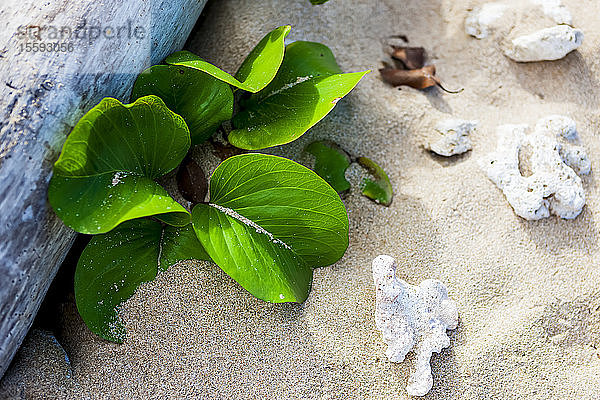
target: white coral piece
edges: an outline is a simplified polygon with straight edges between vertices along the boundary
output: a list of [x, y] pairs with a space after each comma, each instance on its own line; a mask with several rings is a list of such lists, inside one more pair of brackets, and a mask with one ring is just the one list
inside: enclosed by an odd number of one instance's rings
[[[577, 140], [578, 137], [574, 121], [567, 117], [554, 115], [538, 121], [533, 133], [527, 135], [528, 125], [502, 125], [497, 128], [498, 140], [497, 150], [480, 160], [480, 165], [490, 178], [503, 192], [517, 215], [529, 220], [537, 220], [553, 214], [566, 219], [573, 219], [580, 214], [585, 204], [585, 195], [581, 179], [577, 174], [588, 174], [591, 169], [591, 163], [584, 149], [567, 142], [562, 139]], [[519, 151], [529, 151], [527, 176], [523, 176], [519, 167]]]
[[417, 287], [396, 278], [396, 262], [391, 256], [381, 255], [374, 259], [372, 265], [376, 291], [376, 309], [375, 318], [377, 327], [382, 333], [384, 341], [388, 344], [386, 355], [393, 362], [402, 362], [409, 351], [414, 348], [416, 355], [416, 370], [409, 376], [407, 391], [408, 395], [422, 396], [428, 393], [433, 384], [433, 379], [430, 364], [430, 359], [433, 352], [439, 352], [450, 345], [450, 341], [446, 333], [446, 329], [456, 329], [458, 322], [458, 310], [455, 302], [448, 298], [446, 287], [439, 281], [430, 279], [422, 281]]
[[479, 39], [487, 38], [497, 27], [497, 24], [504, 15], [508, 8], [508, 5], [501, 3], [491, 2], [493, 3], [486, 3], [481, 6], [474, 9], [469, 13], [465, 21], [465, 29], [466, 33]]
[[447, 119], [438, 123], [435, 129], [440, 135], [436, 141], [429, 142], [425, 144], [425, 148], [441, 156], [450, 156], [464, 153], [472, 149], [472, 144], [469, 137], [470, 133], [474, 131], [477, 125], [477, 121], [470, 121], [458, 119]]
[[570, 140], [578, 140], [578, 134], [575, 121], [568, 117], [560, 115], [551, 115], [541, 119], [535, 124], [535, 132], [547, 133], [560, 136], [565, 139]]
[[[561, 0], [530, 0], [508, 5], [504, 2], [490, 2], [475, 8], [466, 15], [465, 28], [466, 33], [479, 39], [485, 38], [501, 28], [505, 31], [509, 31], [516, 27], [518, 31], [523, 31], [528, 33], [504, 42], [502, 46], [505, 55], [518, 62], [531, 62], [561, 59], [570, 52], [581, 46], [584, 36], [582, 30], [571, 27], [572, 17], [568, 9], [562, 4]], [[522, 17], [531, 13], [532, 4], [534, 9], [538, 8], [551, 20], [550, 25], [532, 32], [534, 26], [538, 26], [547, 21], [543, 19], [539, 21], [530, 21]]]
[[506, 56], [518, 62], [532, 62], [548, 60], [557, 60], [562, 58], [572, 51], [578, 48], [582, 44], [584, 36], [582, 31], [571, 27], [567, 25], [558, 25], [548, 28], [542, 29], [533, 33], [517, 37], [511, 41], [504, 51]]
[[532, 4], [540, 5], [545, 15], [551, 18], [558, 24], [563, 24], [572, 25], [572, 17], [570, 12], [567, 7], [562, 4], [561, 0], [530, 0]]

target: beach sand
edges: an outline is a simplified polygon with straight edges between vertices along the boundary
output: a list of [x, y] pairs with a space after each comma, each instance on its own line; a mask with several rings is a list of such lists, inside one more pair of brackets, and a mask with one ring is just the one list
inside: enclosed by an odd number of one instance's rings
[[[345, 255], [336, 265], [315, 270], [312, 292], [304, 304], [271, 305], [255, 299], [211, 262], [182, 262], [143, 286], [123, 306], [122, 316], [127, 328], [127, 340], [121, 346], [99, 339], [87, 330], [72, 304], [64, 304], [58, 336], [70, 359], [71, 371], [51, 343], [38, 333], [30, 336], [0, 386], [0, 392], [18, 398], [74, 398], [331, 399], [407, 399], [405, 388], [412, 366], [412, 355], [402, 363], [390, 363], [384, 355], [386, 347], [374, 322], [375, 293], [371, 272], [371, 259], [382, 253], [397, 258], [399, 276], [414, 285], [427, 278], [441, 279], [458, 305], [460, 320], [457, 330], [449, 331], [451, 346], [432, 358], [434, 385], [426, 399], [600, 399], [600, 251], [596, 219], [600, 219], [600, 189], [595, 175], [600, 166], [600, 3], [593, 0], [564, 0], [573, 15], [574, 25], [586, 32], [582, 47], [560, 61], [518, 65], [503, 56], [494, 38], [478, 40], [464, 34], [466, 10], [483, 2], [462, 0], [332, 0], [323, 6], [311, 6], [308, 0], [224, 0], [211, 2], [186, 48], [232, 72], [262, 35], [278, 25], [292, 24], [291, 40], [319, 41], [331, 47], [343, 71], [374, 70], [326, 118], [295, 143], [268, 151], [307, 163], [311, 162], [301, 151], [309, 142], [324, 138], [334, 140], [355, 156], [365, 155], [379, 163], [389, 175], [396, 195], [390, 208], [378, 205], [358, 193], [356, 167], [348, 171], [354, 187], [344, 199], [350, 217], [350, 245]], [[547, 219], [531, 223], [515, 215], [505, 198], [477, 165], [477, 160], [496, 147], [496, 126], [505, 123], [535, 123], [539, 118], [558, 113], [573, 117], [592, 162], [592, 173], [583, 179], [588, 204], [576, 220]], [[377, 71], [385, 55], [381, 41], [390, 35], [406, 34], [412, 46], [424, 46], [446, 87], [465, 89], [454, 96], [437, 90], [394, 89], [382, 82]], [[479, 120], [478, 130], [472, 135], [473, 151], [453, 158], [435, 157], [422, 148], [439, 119], [452, 118]]]

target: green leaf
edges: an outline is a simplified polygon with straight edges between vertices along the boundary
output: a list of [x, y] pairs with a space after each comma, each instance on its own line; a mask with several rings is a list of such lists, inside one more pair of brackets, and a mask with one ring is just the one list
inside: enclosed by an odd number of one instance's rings
[[326, 3], [329, 0], [310, 0], [312, 5], [318, 5]]
[[281, 65], [284, 57], [285, 47], [284, 40], [291, 30], [291, 26], [281, 26], [268, 33], [254, 48], [245, 59], [235, 75], [236, 79], [243, 82], [255, 90], [248, 90], [254, 93], [259, 91], [265, 87], [272, 81]]
[[287, 143], [297, 139], [329, 113], [338, 101], [352, 90], [364, 75], [370, 71], [342, 74], [331, 51], [323, 44], [298, 41], [287, 46], [285, 56], [278, 74], [268, 86], [243, 104], [245, 109], [234, 116], [232, 122], [235, 129], [229, 135], [228, 139], [231, 144], [239, 148], [251, 150], [261, 149]]
[[256, 297], [271, 302], [303, 302], [306, 298], [310, 289], [312, 277], [312, 269], [286, 245], [272, 238], [269, 234], [261, 233], [261, 229], [230, 215], [234, 215], [230, 210], [228, 214], [210, 205], [198, 204], [192, 212], [195, 227], [199, 240], [203, 243], [211, 257], [224, 271]]
[[121, 342], [125, 339], [125, 329], [119, 318], [117, 307], [131, 296], [141, 283], [153, 280], [157, 273], [159, 249], [156, 245], [160, 239], [162, 229], [160, 223], [143, 219], [123, 223], [118, 228], [107, 234], [95, 236], [83, 251], [77, 266], [75, 276], [75, 297], [79, 313], [90, 330], [96, 334], [110, 341]]
[[361, 166], [365, 167], [375, 180], [365, 177], [361, 183], [361, 188], [362, 194], [378, 203], [388, 206], [391, 204], [393, 196], [393, 190], [389, 178], [383, 169], [373, 161], [365, 157], [359, 157], [357, 161]]
[[347, 153], [336, 144], [329, 141], [317, 141], [308, 145], [305, 150], [315, 157], [314, 171], [333, 187], [338, 193], [342, 193], [350, 189], [350, 184], [345, 177], [345, 172], [350, 165], [350, 159]]
[[227, 273], [253, 295], [269, 302], [303, 302], [308, 295], [312, 274], [311, 267], [324, 266], [334, 263], [342, 257], [348, 245], [348, 220], [345, 208], [337, 193], [314, 172], [290, 160], [274, 156], [259, 154], [243, 154], [226, 159], [215, 171], [210, 180], [210, 205], [200, 204], [193, 209], [192, 220], [197, 236], [211, 258]]
[[342, 73], [341, 69], [337, 63], [333, 54], [329, 48], [321, 43], [302, 41], [297, 41], [286, 46], [286, 52], [281, 66], [275, 77], [269, 85], [263, 90], [251, 96], [250, 100], [244, 101], [244, 106], [251, 107], [255, 105], [273, 93], [278, 91], [282, 88], [292, 86], [297, 82], [299, 78], [323, 77]]
[[82, 253], [78, 263], [75, 275], [75, 295], [78, 311], [89, 329], [96, 334], [108, 340], [121, 343], [127, 334], [118, 314], [118, 307], [132, 295], [141, 283], [151, 281], [156, 277], [160, 256], [161, 269], [165, 270], [167, 266], [180, 260], [190, 258], [207, 259], [207, 256], [193, 233], [190, 225], [182, 228], [170, 227], [163, 227], [159, 222], [147, 219], [139, 219], [125, 222], [109, 233], [94, 236]]
[[238, 88], [254, 93], [259, 91], [269, 84], [276, 74], [282, 62], [285, 49], [284, 40], [291, 28], [290, 26], [281, 26], [267, 34], [255, 47], [246, 58], [235, 75], [234, 77], [192, 53], [187, 51], [182, 51], [174, 53], [165, 59], [165, 63], [192, 68], [202, 71], [220, 80]]
[[167, 270], [170, 266], [180, 261], [193, 259], [198, 260], [210, 260], [209, 256], [199, 241], [191, 224], [182, 227], [164, 226], [164, 233], [162, 239], [162, 247], [161, 256], [159, 262], [159, 266], [162, 271]]
[[48, 193], [50, 204], [66, 225], [81, 233], [96, 234], [108, 232], [122, 222], [139, 217], [161, 214], [164, 221], [180, 226], [189, 224], [190, 216], [187, 210], [171, 198], [165, 190], [154, 181], [177, 167], [186, 154], [190, 146], [189, 132], [183, 119], [168, 109], [161, 99], [155, 96], [139, 98], [134, 104], [124, 105], [114, 98], [106, 98], [81, 118], [65, 142], [60, 156], [55, 165]]
[[231, 119], [233, 110], [233, 94], [229, 85], [203, 72], [189, 68], [167, 65], [156, 65], [145, 70], [137, 78], [133, 88], [131, 97], [132, 101], [147, 95], [158, 95], [171, 110], [183, 117], [189, 128], [192, 144], [200, 144], [207, 140], [223, 122]]

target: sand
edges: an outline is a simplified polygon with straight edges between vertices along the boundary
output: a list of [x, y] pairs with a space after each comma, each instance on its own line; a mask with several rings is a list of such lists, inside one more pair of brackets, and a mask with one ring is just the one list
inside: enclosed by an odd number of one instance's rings
[[[598, 399], [600, 395], [600, 252], [596, 219], [600, 219], [600, 188], [595, 177], [600, 164], [600, 60], [600, 2], [567, 0], [575, 25], [586, 33], [582, 48], [560, 61], [518, 65], [504, 57], [493, 39], [479, 40], [466, 36], [463, 25], [466, 11], [481, 2], [462, 0], [387, 0], [367, 1], [333, 0], [321, 7], [310, 7], [308, 0], [212, 1], [187, 48], [233, 72], [254, 43], [275, 25], [292, 24], [290, 39], [320, 41], [331, 47], [344, 71], [376, 70], [384, 56], [381, 42], [387, 35], [407, 34], [411, 45], [424, 45], [446, 86], [466, 89], [457, 96], [436, 90], [393, 89], [382, 82], [374, 71], [323, 121], [295, 143], [269, 152], [309, 163], [300, 150], [313, 140], [327, 138], [338, 142], [354, 155], [365, 155], [379, 162], [389, 174], [396, 194], [389, 208], [372, 203], [354, 188], [344, 200], [350, 216], [350, 245], [344, 257], [333, 266], [315, 270], [312, 294], [304, 304], [271, 305], [255, 299], [210, 262], [181, 262], [141, 288], [122, 308], [128, 334], [124, 345], [109, 344], [89, 333], [71, 304], [64, 304], [58, 336], [70, 358], [72, 374], [63, 363], [49, 367], [60, 355], [42, 335], [29, 338], [1, 385], [1, 393], [27, 398], [378, 399], [407, 399], [405, 388], [413, 358], [396, 365], [385, 358], [385, 346], [374, 324], [375, 293], [371, 275], [371, 259], [382, 253], [398, 258], [400, 277], [414, 284], [429, 277], [442, 280], [459, 307], [460, 321], [457, 330], [449, 331], [451, 346], [433, 357], [434, 387], [426, 399]], [[530, 123], [551, 113], [567, 114], [576, 120], [583, 144], [591, 156], [593, 172], [583, 180], [588, 202], [579, 218], [569, 221], [553, 218], [531, 223], [516, 216], [503, 195], [477, 166], [477, 159], [495, 148], [495, 127], [502, 123]], [[422, 148], [438, 120], [450, 117], [480, 120], [470, 153], [450, 159], [433, 156]], [[348, 174], [357, 181], [354, 168]]]

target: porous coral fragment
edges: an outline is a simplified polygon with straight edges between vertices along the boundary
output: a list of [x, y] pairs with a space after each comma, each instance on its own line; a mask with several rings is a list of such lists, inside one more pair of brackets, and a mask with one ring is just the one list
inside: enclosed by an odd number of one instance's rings
[[396, 277], [396, 262], [391, 256], [381, 255], [374, 259], [372, 264], [373, 276], [376, 288], [376, 308], [375, 317], [377, 328], [382, 332], [383, 338], [388, 346], [386, 354], [391, 362], [402, 362], [409, 351], [414, 348], [416, 356], [416, 369], [408, 379], [407, 394], [415, 396], [422, 396], [428, 393], [434, 383], [430, 365], [430, 359], [433, 352], [439, 352], [450, 345], [450, 341], [446, 333], [446, 329], [456, 329], [458, 322], [458, 310], [455, 302], [448, 298], [446, 287], [439, 281], [430, 279], [422, 281], [418, 286], [412, 285]]
[[[503, 192], [517, 215], [529, 220], [537, 220], [553, 214], [566, 219], [573, 219], [580, 214], [585, 204], [585, 194], [582, 182], [578, 174], [588, 174], [591, 169], [591, 163], [584, 149], [566, 141], [576, 141], [578, 137], [575, 127], [575, 122], [568, 117], [553, 115], [538, 121], [532, 134], [527, 134], [528, 125], [503, 125], [498, 127], [498, 144], [496, 150], [480, 160], [480, 165], [487, 175]], [[519, 156], [525, 149], [529, 153], [526, 160]], [[528, 167], [523, 166], [525, 160]]]
[[439, 122], [435, 129], [439, 135], [436, 135], [436, 140], [429, 141], [425, 144], [425, 148], [439, 155], [447, 157], [464, 153], [472, 149], [472, 144], [469, 135], [476, 129], [477, 121], [470, 121], [458, 119], [447, 119]]

